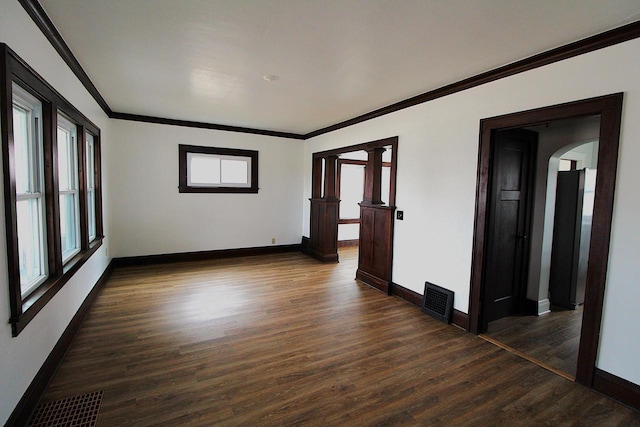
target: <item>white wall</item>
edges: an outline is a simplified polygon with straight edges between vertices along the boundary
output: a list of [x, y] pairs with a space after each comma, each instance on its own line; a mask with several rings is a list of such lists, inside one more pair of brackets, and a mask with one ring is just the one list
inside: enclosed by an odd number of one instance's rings
[[[426, 280], [455, 291], [455, 308], [468, 313], [479, 132], [479, 121], [484, 118], [624, 91], [625, 97], [610, 255], [603, 319], [601, 342], [597, 367], [640, 385], [640, 341], [635, 338], [640, 332], [640, 312], [636, 308], [640, 295], [640, 287], [637, 283], [640, 271], [637, 255], [640, 251], [640, 199], [637, 195], [637, 184], [640, 180], [640, 172], [634, 164], [640, 157], [640, 62], [640, 39], [631, 41], [506, 78], [311, 139], [305, 145], [305, 201], [309, 196], [311, 185], [311, 157], [313, 152], [376, 140], [387, 137], [399, 135], [397, 191], [397, 207], [404, 211], [404, 221], [395, 222], [393, 281], [421, 294]], [[309, 202], [304, 205], [303, 234], [309, 236]]]
[[[0, 237], [0, 426], [4, 424], [73, 316], [108, 264], [107, 251], [109, 240], [107, 236], [102, 246], [16, 338], [11, 337], [9, 293], [8, 288], [4, 206], [1, 186], [0, 191], [0, 220], [2, 228]], [[0, 0], [0, 42], [5, 43], [21, 57], [80, 111], [101, 128], [103, 149], [109, 146], [110, 134], [106, 116], [51, 46], [16, 0]], [[103, 205], [109, 207], [109, 195], [108, 178], [103, 170], [104, 190]], [[108, 216], [105, 216], [105, 235], [109, 235]]]
[[[113, 142], [110, 146], [110, 155], [113, 160], [107, 166], [111, 175], [112, 201], [111, 207], [113, 256], [118, 257], [269, 246], [274, 237], [277, 244], [299, 244], [301, 240], [302, 181], [304, 141], [239, 133], [113, 120], [111, 124]], [[178, 148], [178, 144], [184, 144], [259, 150], [259, 194], [178, 193]]]

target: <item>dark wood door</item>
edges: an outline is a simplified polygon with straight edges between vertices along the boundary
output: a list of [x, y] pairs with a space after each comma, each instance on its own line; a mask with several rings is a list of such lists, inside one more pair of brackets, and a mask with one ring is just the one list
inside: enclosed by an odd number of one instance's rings
[[490, 321], [514, 314], [522, 310], [526, 292], [526, 280], [528, 261], [528, 240], [532, 187], [533, 182], [532, 175], [537, 143], [537, 132], [521, 129], [499, 131], [495, 132], [492, 154], [492, 177], [491, 177], [488, 231], [484, 294], [483, 327], [484, 331]]

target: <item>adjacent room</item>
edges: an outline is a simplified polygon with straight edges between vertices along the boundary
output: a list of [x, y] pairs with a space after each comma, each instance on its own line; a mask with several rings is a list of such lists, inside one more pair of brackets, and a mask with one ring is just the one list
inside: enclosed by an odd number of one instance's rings
[[640, 149], [640, 3], [636, 0], [604, 1], [475, 1], [81, 0], [0, 0], [0, 131], [3, 174], [0, 255], [0, 425], [56, 425], [99, 425], [506, 425], [523, 424], [640, 425], [640, 311], [634, 306], [640, 299], [640, 200], [638, 193]]

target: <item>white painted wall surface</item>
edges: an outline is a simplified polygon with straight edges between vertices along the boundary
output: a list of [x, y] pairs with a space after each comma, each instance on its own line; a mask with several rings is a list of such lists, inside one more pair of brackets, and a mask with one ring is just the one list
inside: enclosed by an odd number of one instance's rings
[[[3, 426], [73, 316], [108, 264], [108, 237], [102, 246], [17, 337], [11, 337], [9, 293], [8, 286], [3, 187], [0, 187], [0, 219], [2, 230], [0, 234], [0, 404], [0, 424]], [[101, 129], [102, 135], [103, 152], [110, 142], [110, 135], [106, 116], [52, 47], [16, 0], [0, 0], [0, 42], [5, 43], [21, 57], [70, 102]], [[109, 207], [109, 180], [103, 169], [103, 206]], [[105, 235], [109, 236], [109, 217], [105, 215]], [[103, 159], [104, 165], [109, 159]]]
[[[640, 298], [640, 265], [637, 261], [640, 245], [640, 198], [637, 194], [640, 172], [635, 165], [640, 157], [640, 39], [631, 41], [506, 78], [311, 139], [305, 145], [305, 201], [309, 196], [311, 185], [311, 154], [315, 152], [395, 136], [399, 136], [397, 191], [397, 207], [404, 211], [404, 221], [395, 221], [393, 281], [421, 294], [426, 280], [455, 291], [455, 308], [468, 313], [474, 219], [479, 123], [480, 119], [624, 91], [625, 95], [609, 267], [603, 318], [601, 342], [597, 364], [599, 368], [640, 385], [640, 342], [636, 338], [640, 331], [640, 312], [635, 308]], [[303, 234], [309, 236], [309, 205], [307, 201], [304, 206]]]
[[[110, 147], [112, 161], [107, 166], [112, 177], [112, 202], [111, 206], [113, 257], [120, 257], [240, 248], [271, 246], [272, 238], [276, 238], [276, 245], [297, 244], [301, 242], [302, 185], [304, 141], [221, 131], [113, 120], [111, 124], [113, 143]], [[178, 144], [183, 144], [255, 150], [259, 150], [259, 194], [178, 193]]]

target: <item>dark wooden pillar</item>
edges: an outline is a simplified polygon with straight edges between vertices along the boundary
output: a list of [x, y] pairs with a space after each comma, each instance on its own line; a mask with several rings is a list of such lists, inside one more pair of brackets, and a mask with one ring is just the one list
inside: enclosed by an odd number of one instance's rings
[[324, 158], [325, 166], [323, 196], [319, 198], [320, 182], [320, 174], [322, 158], [315, 158], [313, 167], [316, 172], [313, 177], [310, 219], [311, 217], [309, 252], [315, 258], [323, 262], [338, 262], [337, 241], [339, 200], [336, 195], [337, 156], [329, 156]]
[[385, 150], [382, 146], [368, 150], [368, 159], [365, 171], [365, 184], [364, 199], [360, 204], [360, 236], [358, 269], [356, 273], [356, 278], [388, 294], [390, 294], [391, 287], [393, 216], [396, 206], [384, 206], [381, 197], [382, 173], [382, 155]]

